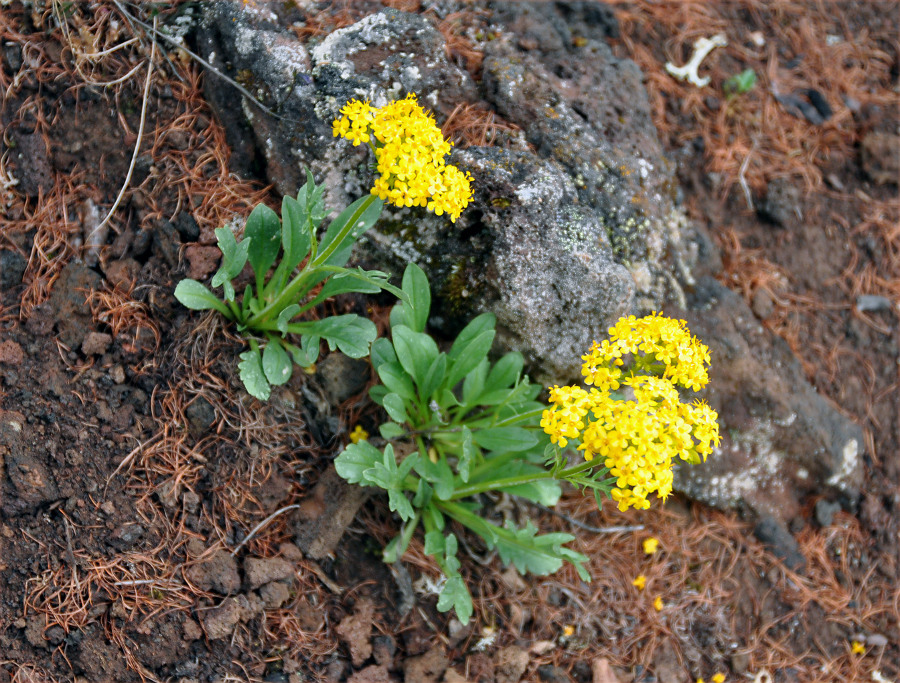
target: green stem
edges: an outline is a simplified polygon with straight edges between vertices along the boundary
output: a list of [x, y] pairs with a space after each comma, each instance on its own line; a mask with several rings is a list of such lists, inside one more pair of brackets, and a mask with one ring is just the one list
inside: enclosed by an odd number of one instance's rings
[[314, 268], [304, 268], [272, 302], [267, 305], [257, 314], [251, 317], [247, 322], [247, 326], [256, 329], [264, 329], [260, 324], [265, 322], [270, 318], [272, 314], [278, 314], [292, 302], [297, 297], [311, 275], [315, 273], [318, 269]]
[[590, 469], [597, 464], [592, 461], [587, 461], [563, 470], [556, 475], [550, 470], [500, 479], [495, 479], [476, 483], [457, 489], [449, 501], [458, 500], [492, 490], [507, 488], [514, 486], [533, 483], [548, 479], [564, 479]]
[[310, 260], [310, 264], [313, 266], [323, 265], [334, 252], [342, 245], [348, 234], [350, 234], [362, 216], [372, 203], [379, 199], [372, 194], [361, 203], [359, 207], [353, 214], [342, 229], [322, 252], [318, 254], [315, 258]]

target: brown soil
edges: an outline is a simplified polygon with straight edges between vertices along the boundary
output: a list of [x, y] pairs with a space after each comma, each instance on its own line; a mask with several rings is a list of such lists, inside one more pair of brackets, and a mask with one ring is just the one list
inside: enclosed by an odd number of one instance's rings
[[[825, 528], [815, 521], [813, 498], [794, 529], [808, 566], [801, 576], [787, 570], [752, 538], [749, 525], [729, 514], [679, 500], [642, 514], [594, 510], [592, 501], [567, 495], [561, 512], [596, 527], [643, 524], [643, 530], [601, 534], [526, 506], [509, 512], [539, 517], [539, 526], [576, 533], [578, 550], [591, 556], [592, 583], [584, 584], [568, 569], [546, 579], [522, 578], [466, 545], [464, 567], [477, 602], [473, 626], [461, 630], [409, 585], [438, 573], [415, 540], [400, 570], [383, 565], [376, 552], [398, 527], [383, 502], [370, 499], [332, 557], [313, 562], [295, 547], [287, 513], [278, 515], [244, 543], [253, 528], [284, 507], [301, 504], [354, 425], [377, 426], [361, 380], [343, 392], [319, 377], [298, 374], [264, 406], [245, 396], [233, 368], [241, 342], [214, 317], [191, 314], [176, 303], [171, 292], [190, 267], [202, 268], [213, 229], [262, 200], [277, 201], [260, 183], [230, 174], [224, 134], [202, 99], [201, 70], [180, 52], [169, 52], [154, 63], [145, 133], [127, 192], [105, 235], [91, 235], [121, 190], [137, 140], [150, 45], [145, 36], [120, 50], [97, 56], [133, 36], [114, 4], [58, 4], [41, 12], [15, 3], [0, 9], [2, 120], [0, 259], [0, 680], [270, 680], [428, 680], [449, 665], [469, 681], [545, 680], [609, 681], [687, 681], [721, 672], [734, 681], [767, 669], [777, 681], [857, 681], [900, 677], [900, 543], [900, 437], [897, 306], [900, 301], [900, 208], [896, 184], [877, 185], [864, 168], [867, 133], [897, 133], [897, 11], [863, 2], [826, 11], [812, 3], [781, 2], [777, 11], [748, 3], [632, 3], [618, 8], [623, 33], [615, 49], [637, 60], [646, 75], [660, 134], [678, 168], [689, 212], [711, 232], [723, 252], [725, 283], [741, 292], [764, 323], [791, 344], [818, 389], [867, 430], [866, 487], [857, 513], [838, 512]], [[686, 61], [692, 40], [722, 28], [735, 37], [766, 28], [770, 44], [762, 53], [736, 44], [708, 63], [716, 94], [725, 79], [750, 63], [762, 78], [754, 91], [734, 100], [701, 94], [665, 75], [661, 64]], [[765, 94], [772, 80], [822, 90], [836, 113], [818, 127], [791, 115]], [[476, 73], [481, 59], [464, 30], [490, 17], [465, 11], [441, 23], [456, 59]], [[752, 154], [743, 174], [756, 206], [778, 178], [787, 183], [781, 209], [799, 217], [780, 227], [749, 209], [740, 182], [743, 163]], [[460, 140], [482, 138], [495, 122], [490, 112], [457, 112]], [[339, 4], [305, 28], [312, 35], [355, 21], [353, 4]], [[823, 54], [825, 34], [858, 37]], [[651, 535], [661, 540], [658, 553], [644, 556], [640, 542]], [[861, 295], [881, 295], [889, 305], [874, 308], [859, 305]], [[796, 58], [800, 65], [785, 75], [778, 65]], [[852, 654], [851, 641], [865, 642], [866, 654]], [[851, 65], [838, 74], [831, 66], [838, 57]], [[345, 301], [338, 305], [365, 311], [365, 302]], [[631, 584], [640, 573], [647, 577], [643, 592]], [[383, 325], [384, 309], [369, 308]]]

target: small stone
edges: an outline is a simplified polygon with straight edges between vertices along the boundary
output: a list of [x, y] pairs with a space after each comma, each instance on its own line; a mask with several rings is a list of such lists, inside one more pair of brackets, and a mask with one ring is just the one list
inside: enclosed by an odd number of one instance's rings
[[833, 522], [834, 515], [842, 509], [839, 503], [829, 501], [822, 499], [815, 504], [815, 517], [818, 524], [823, 527], [829, 527]]
[[189, 581], [202, 590], [216, 592], [224, 595], [235, 593], [240, 589], [240, 579], [235, 558], [228, 551], [220, 550], [200, 563], [192, 566], [185, 570], [185, 575]]
[[392, 683], [393, 679], [385, 666], [378, 664], [369, 666], [353, 674], [347, 679], [347, 683]]
[[731, 658], [731, 667], [733, 672], [738, 675], [742, 675], [748, 671], [750, 662], [749, 655], [742, 653], [736, 653]]
[[185, 257], [189, 262], [188, 277], [197, 280], [204, 280], [208, 277], [217, 269], [221, 256], [221, 251], [216, 247], [193, 244], [185, 248]]
[[185, 511], [191, 514], [196, 514], [199, 509], [201, 499], [199, 495], [190, 491], [188, 491], [183, 494], [182, 499]]
[[215, 640], [224, 638], [230, 635], [236, 625], [240, 622], [243, 612], [242, 608], [235, 598], [228, 598], [222, 605], [204, 613], [201, 617], [207, 636], [211, 640]]
[[433, 647], [424, 654], [406, 659], [403, 664], [404, 676], [405, 683], [438, 683], [449, 665], [449, 661], [442, 646], [438, 645]]
[[108, 334], [93, 331], [88, 333], [83, 342], [81, 348], [83, 353], [87, 356], [96, 356], [104, 354], [107, 350], [112, 341], [112, 337]]
[[267, 609], [280, 609], [290, 598], [290, 591], [287, 585], [282, 582], [279, 581], [266, 584], [260, 590], [260, 596], [264, 603]]
[[121, 365], [117, 364], [110, 368], [108, 372], [109, 376], [116, 385], [121, 385], [125, 383], [126, 379], [126, 374], [124, 369]]
[[755, 315], [761, 320], [766, 320], [774, 313], [774, 303], [772, 297], [769, 292], [762, 288], [758, 288], [753, 295], [751, 303], [751, 307]]
[[216, 422], [216, 412], [212, 405], [203, 396], [197, 396], [187, 407], [185, 412], [188, 422], [188, 429], [190, 433], [194, 438], [198, 438], [206, 434]]
[[198, 640], [203, 637], [203, 632], [198, 623], [191, 618], [186, 618], [183, 625], [184, 639], [189, 642]]
[[117, 511], [115, 504], [111, 501], [106, 501], [101, 504], [101, 509], [106, 515], [110, 516], [114, 515]]
[[874, 131], [865, 135], [861, 143], [861, 155], [863, 171], [877, 184], [897, 184], [900, 179], [900, 155], [898, 151], [900, 147], [900, 136], [895, 133]]
[[118, 548], [123, 550], [132, 547], [144, 533], [144, 529], [140, 524], [128, 523], [120, 526], [109, 536], [108, 542]]
[[130, 258], [125, 258], [107, 263], [102, 267], [108, 281], [114, 286], [118, 285], [126, 289], [130, 288], [137, 284], [140, 276], [141, 266], [138, 262]]
[[389, 669], [393, 667], [393, 659], [397, 648], [396, 643], [393, 637], [389, 635], [381, 635], [373, 638], [373, 652], [375, 660], [379, 665], [383, 665]]
[[11, 365], [20, 365], [24, 360], [24, 353], [20, 345], [12, 340], [5, 340], [0, 345], [0, 363]]
[[189, 213], [182, 211], [174, 218], [174, 225], [183, 242], [187, 243], [191, 242], [195, 242], [199, 239], [200, 231], [199, 227], [193, 216]]
[[0, 291], [7, 291], [16, 286], [22, 283], [23, 276], [27, 266], [27, 260], [16, 251], [6, 250], [0, 250]]
[[760, 215], [782, 228], [787, 228], [795, 224], [802, 217], [800, 206], [802, 200], [800, 189], [785, 178], [776, 178], [769, 183], [765, 199], [760, 208]]
[[572, 680], [566, 671], [558, 667], [550, 665], [543, 665], [538, 668], [537, 672], [540, 680], [545, 683], [571, 683]]
[[527, 668], [530, 659], [528, 653], [520, 647], [514, 646], [510, 646], [502, 649], [497, 652], [496, 657], [497, 664], [496, 669], [496, 683], [519, 683]]
[[294, 565], [281, 558], [257, 558], [249, 557], [244, 560], [245, 585], [252, 590], [271, 582], [293, 577], [295, 569]]
[[353, 614], [343, 618], [336, 628], [336, 632], [349, 648], [353, 665], [358, 667], [362, 664], [371, 656], [373, 649], [370, 638], [375, 610], [371, 600], [363, 598], [358, 601]]
[[445, 673], [443, 679], [443, 683], [471, 683], [469, 680], [460, 674], [453, 668], [449, 668]]

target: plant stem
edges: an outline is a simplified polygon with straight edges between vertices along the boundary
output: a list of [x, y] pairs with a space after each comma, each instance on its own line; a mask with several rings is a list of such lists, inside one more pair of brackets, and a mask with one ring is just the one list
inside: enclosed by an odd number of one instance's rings
[[552, 471], [547, 470], [537, 473], [533, 473], [500, 479], [495, 479], [476, 483], [457, 489], [449, 500], [454, 501], [491, 490], [506, 488], [513, 486], [534, 483], [548, 479], [564, 479], [592, 468], [597, 464], [592, 461], [587, 461], [561, 471], [555, 477]]

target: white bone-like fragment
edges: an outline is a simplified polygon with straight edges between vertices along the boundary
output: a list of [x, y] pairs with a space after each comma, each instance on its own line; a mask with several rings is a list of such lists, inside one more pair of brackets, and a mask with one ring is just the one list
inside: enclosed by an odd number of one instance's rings
[[693, 45], [694, 51], [688, 63], [681, 67], [676, 66], [670, 62], [665, 63], [666, 71], [679, 80], [687, 80], [700, 89], [704, 87], [710, 82], [709, 77], [699, 78], [698, 73], [698, 68], [707, 55], [716, 47], [723, 47], [727, 45], [727, 40], [725, 34], [717, 34], [710, 38], [700, 37]]

